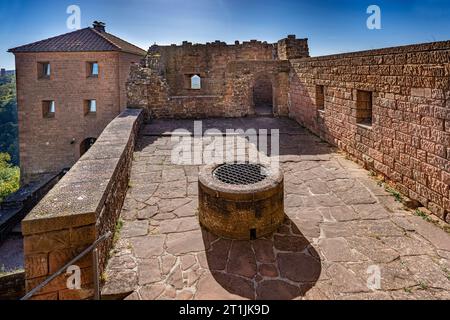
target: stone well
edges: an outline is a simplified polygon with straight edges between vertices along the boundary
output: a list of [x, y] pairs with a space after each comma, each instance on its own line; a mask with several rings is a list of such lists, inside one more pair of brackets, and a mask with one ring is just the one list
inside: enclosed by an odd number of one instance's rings
[[285, 218], [284, 207], [284, 192], [283, 175], [281, 170], [268, 167], [259, 164], [237, 163], [213, 165], [206, 166], [200, 171], [199, 180], [199, 218], [201, 225], [216, 235], [226, 238], [241, 240], [248, 240], [263, 237], [276, 231]]

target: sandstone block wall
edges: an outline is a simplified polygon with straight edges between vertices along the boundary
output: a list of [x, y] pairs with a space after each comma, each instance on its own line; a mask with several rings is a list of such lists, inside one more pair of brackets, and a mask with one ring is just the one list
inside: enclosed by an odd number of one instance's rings
[[[17, 85], [20, 149], [20, 165], [23, 182], [28, 182], [32, 176], [44, 173], [56, 173], [63, 169], [71, 166], [80, 158], [80, 144], [87, 138], [97, 138], [109, 122], [115, 118], [123, 109], [126, 105], [125, 85], [132, 62], [139, 62], [143, 57], [129, 54], [114, 52], [64, 52], [60, 53], [52, 52], [33, 53], [16, 53]], [[55, 116], [51, 118], [44, 118], [42, 112], [42, 103], [46, 100], [55, 100], [56, 110]], [[49, 79], [38, 79], [38, 62], [49, 62], [51, 67], [51, 75]], [[97, 99], [97, 111], [95, 115], [85, 115], [84, 104], [87, 99]], [[88, 77], [88, 62], [99, 62], [99, 77]]]
[[[376, 50], [314, 58], [291, 60], [289, 113], [293, 118], [326, 140], [338, 146], [367, 167], [381, 173], [396, 183], [398, 189], [404, 194], [426, 206], [439, 217], [450, 222], [450, 198], [449, 190], [450, 180], [450, 42], [434, 43]], [[361, 111], [358, 102], [358, 90], [372, 92], [372, 125], [359, 124], [358, 118]], [[316, 85], [324, 85], [325, 105], [324, 111], [317, 110], [316, 97]]]
[[[109, 124], [91, 149], [87, 152], [30, 213], [22, 222], [22, 232], [24, 236], [25, 277], [26, 291], [30, 291], [89, 246], [98, 238], [108, 231], [114, 232], [128, 186], [129, 175], [136, 136], [143, 118], [142, 110], [131, 110], [127, 109]], [[86, 299], [93, 296], [93, 286], [92, 253], [75, 263], [81, 270], [81, 290], [68, 289], [66, 284], [68, 275], [63, 273], [38, 292], [32, 299]], [[112, 242], [111, 238], [99, 245], [100, 274], [103, 270]]]

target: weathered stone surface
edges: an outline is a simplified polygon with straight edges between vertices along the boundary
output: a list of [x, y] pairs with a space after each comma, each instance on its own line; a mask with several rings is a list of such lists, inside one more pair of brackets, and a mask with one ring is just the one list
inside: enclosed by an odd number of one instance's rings
[[156, 282], [160, 281], [162, 278], [161, 272], [159, 264], [158, 258], [153, 258], [151, 259], [146, 259], [139, 262], [138, 271], [139, 281], [139, 285], [145, 285]]
[[138, 220], [134, 221], [125, 221], [121, 230], [121, 234], [122, 238], [130, 238], [135, 237], [144, 236], [148, 234], [149, 224], [147, 220], [141, 221]]
[[[194, 299], [199, 300], [235, 300], [242, 299], [242, 295], [247, 298], [252, 297], [253, 287], [250, 281], [246, 282], [240, 278], [232, 276], [222, 276], [219, 274], [215, 274], [215, 277], [211, 274], [207, 274], [199, 280], [197, 287], [197, 292], [194, 297]], [[231, 286], [233, 285], [239, 288], [236, 284], [240, 286], [240, 290], [241, 296], [238, 292], [234, 293], [228, 291], [222, 283], [222, 281], [226, 281], [225, 283]], [[214, 278], [219, 276], [220, 280], [220, 283]], [[229, 277], [229, 279], [224, 279], [225, 277]]]
[[422, 236], [432, 243], [436, 248], [441, 250], [450, 251], [450, 235], [442, 230], [429, 223], [418, 217], [411, 217], [409, 220], [414, 223], [417, 232]]
[[146, 206], [146, 207], [142, 209], [137, 212], [137, 219], [141, 220], [145, 220], [151, 218], [156, 215], [159, 211], [157, 206]]
[[160, 255], [163, 253], [164, 247], [165, 236], [156, 235], [154, 236], [148, 236], [133, 238], [131, 240], [130, 238], [134, 253], [136, 257], [145, 259]]
[[168, 254], [170, 255], [163, 255], [161, 258], [161, 269], [163, 274], [165, 275], [169, 273], [171, 271], [175, 264], [177, 259], [175, 256]]
[[254, 250], [257, 261], [261, 263], [272, 263], [276, 261], [275, 255], [274, 252], [274, 246], [272, 241], [263, 239], [259, 239], [252, 242], [253, 250]]
[[184, 287], [183, 282], [182, 271], [180, 266], [178, 265], [171, 273], [167, 279], [166, 283], [174, 287], [175, 289], [179, 290], [183, 288]]
[[200, 230], [196, 231], [191, 231], [180, 233], [172, 234], [168, 234], [166, 244], [167, 252], [172, 254], [177, 255], [193, 252], [196, 252], [205, 250], [205, 244], [203, 243], [203, 239], [202, 234]]
[[376, 204], [356, 204], [354, 205], [353, 206], [354, 210], [356, 211], [361, 219], [370, 219], [368, 220], [384, 219], [389, 217], [389, 215], [385, 208], [383, 206]]
[[161, 284], [152, 284], [139, 288], [139, 293], [142, 299], [145, 300], [154, 300], [160, 296], [164, 291], [165, 289], [165, 285]]
[[[347, 239], [352, 249], [356, 250], [357, 252], [362, 254], [366, 258], [364, 259], [369, 259], [377, 263], [386, 263], [391, 262], [399, 258], [398, 252], [392, 249], [382, 241], [372, 237], [352, 237]], [[388, 237], [387, 239], [395, 239], [398, 237]], [[365, 260], [360, 258], [360, 261]], [[403, 240], [403, 237], [399, 238]]]
[[336, 293], [342, 294], [343, 293], [351, 293], [370, 292], [365, 282], [356, 277], [354, 273], [350, 271], [340, 264], [332, 264], [326, 271], [331, 281], [332, 285], [332, 290]]
[[107, 283], [103, 286], [102, 291], [102, 295], [109, 296], [120, 296], [130, 294], [138, 288], [138, 276], [136, 272], [132, 270], [119, 270], [112, 272], [108, 272], [108, 279]]
[[191, 199], [187, 198], [178, 198], [174, 199], [170, 198], [168, 199], [164, 199], [158, 202], [159, 209], [161, 213], [164, 213], [171, 212], [191, 202]]
[[224, 239], [220, 239], [211, 245], [211, 249], [206, 252], [207, 265], [202, 266], [211, 270], [224, 270], [228, 262], [230, 251], [232, 241]]
[[320, 262], [311, 256], [307, 254], [301, 253], [281, 253], [277, 255], [277, 260], [281, 276], [286, 278], [292, 281], [301, 282], [315, 282], [319, 278], [321, 271], [321, 267]]
[[278, 277], [278, 270], [276, 266], [271, 264], [260, 264], [258, 267], [258, 272], [261, 276], [266, 277], [270, 277], [274, 278]]
[[286, 300], [291, 299], [300, 295], [300, 290], [299, 288], [288, 283], [280, 280], [269, 280], [267, 281], [263, 281], [258, 285], [257, 290], [257, 299], [264, 300]]
[[197, 217], [185, 217], [187, 218], [183, 218], [168, 220], [163, 220], [160, 224], [159, 229], [160, 233], [176, 233], [194, 230], [200, 229], [200, 226]]
[[248, 278], [253, 278], [257, 272], [257, 268], [255, 256], [251, 247], [250, 243], [245, 241], [234, 241], [231, 247], [228, 264], [227, 265], [227, 272], [233, 274], [242, 276]]
[[304, 237], [298, 236], [285, 236], [275, 235], [274, 238], [274, 246], [277, 250], [281, 251], [285, 251], [298, 252], [302, 251], [307, 247], [309, 243]]
[[357, 220], [361, 217], [353, 210], [353, 208], [349, 206], [336, 206], [338, 207], [326, 208], [321, 208], [319, 209], [322, 214], [324, 217], [325, 221], [350, 221]]
[[424, 286], [432, 288], [450, 290], [450, 284], [448, 270], [441, 267], [431, 258], [428, 256], [420, 256], [416, 257], [402, 257], [401, 260], [405, 265], [413, 274], [414, 279]]
[[[195, 216], [197, 212], [198, 208], [198, 202], [193, 200], [186, 204], [180, 207], [173, 211], [173, 212], [176, 216], [181, 218], [182, 217]], [[197, 189], [197, 184], [196, 187]]]
[[346, 239], [342, 238], [327, 238], [319, 240], [319, 245], [327, 261], [336, 262], [345, 262], [354, 261], [360, 259], [356, 255], [351, 249]]

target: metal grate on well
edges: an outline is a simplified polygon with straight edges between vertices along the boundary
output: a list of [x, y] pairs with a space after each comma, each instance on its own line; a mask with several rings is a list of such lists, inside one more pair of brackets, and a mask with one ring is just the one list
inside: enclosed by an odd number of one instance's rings
[[215, 169], [213, 173], [213, 177], [224, 183], [234, 185], [249, 185], [257, 183], [262, 181], [268, 177], [267, 169], [262, 166], [257, 164], [241, 163], [234, 163], [232, 164], [224, 164]]

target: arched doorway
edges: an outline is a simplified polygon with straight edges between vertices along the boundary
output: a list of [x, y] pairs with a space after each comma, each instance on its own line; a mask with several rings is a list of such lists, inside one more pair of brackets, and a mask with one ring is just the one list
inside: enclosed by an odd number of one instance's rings
[[256, 115], [273, 115], [273, 87], [272, 82], [269, 76], [265, 75], [262, 75], [255, 79], [253, 90], [253, 103], [255, 110]]
[[96, 139], [96, 138], [89, 137], [91, 138], [87, 138], [81, 142], [80, 147], [80, 157], [84, 155], [92, 146], [95, 143]]

